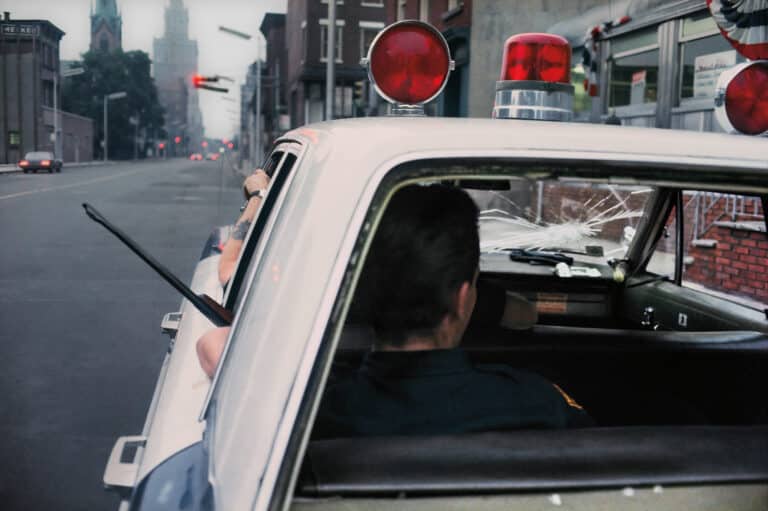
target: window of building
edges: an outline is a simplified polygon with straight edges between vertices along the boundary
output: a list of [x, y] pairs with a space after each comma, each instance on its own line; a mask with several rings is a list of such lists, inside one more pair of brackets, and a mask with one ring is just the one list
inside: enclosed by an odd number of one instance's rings
[[611, 39], [611, 52], [609, 88], [609, 107], [655, 103], [657, 99], [658, 85], [659, 51], [658, 46], [657, 29], [653, 27], [639, 32]]
[[[334, 54], [335, 52], [335, 62], [339, 63], [343, 63], [343, 57], [342, 53], [343, 49], [342, 43], [343, 39], [343, 28], [345, 24], [344, 20], [336, 20], [335, 39]], [[327, 55], [328, 19], [322, 19], [319, 21], [320, 25], [320, 49], [321, 55], [320, 60], [324, 62], [327, 61]]]
[[383, 0], [362, 0], [361, 2], [361, 6], [366, 7], [382, 7], [385, 5], [384, 4]]
[[384, 27], [384, 23], [378, 22], [370, 22], [363, 21], [359, 22], [360, 44], [360, 54], [361, 58], [365, 58], [367, 55], [371, 44], [378, 33]]
[[[342, 5], [344, 4], [344, 0], [336, 0], [336, 5]], [[321, 4], [328, 4], [328, 0], [321, 0]]]
[[354, 114], [353, 87], [351, 86], [335, 86], [334, 109], [334, 118], [352, 117]]
[[405, 19], [405, 14], [406, 0], [397, 0], [397, 20], [399, 21]]
[[715, 22], [707, 11], [682, 20], [680, 33], [680, 53], [681, 57], [680, 82], [680, 97], [681, 102], [692, 99], [710, 99], [714, 97], [717, 79], [723, 71], [745, 60], [720, 34]]
[[303, 62], [307, 60], [307, 30], [306, 19], [301, 24], [301, 34], [302, 54], [301, 61]]
[[419, 20], [425, 22], [429, 22], [429, 0], [419, 0]]

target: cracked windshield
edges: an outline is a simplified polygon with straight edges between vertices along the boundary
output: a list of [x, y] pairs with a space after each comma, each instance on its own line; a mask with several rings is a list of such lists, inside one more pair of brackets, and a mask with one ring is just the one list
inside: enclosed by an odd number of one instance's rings
[[471, 195], [480, 209], [480, 237], [481, 251], [485, 254], [509, 253], [513, 260], [555, 265], [560, 262], [569, 263], [573, 260], [594, 264], [606, 264], [610, 261], [622, 259], [628, 250], [645, 207], [653, 191], [652, 187], [570, 182], [566, 183], [554, 180], [510, 181], [510, 191], [470, 190]]

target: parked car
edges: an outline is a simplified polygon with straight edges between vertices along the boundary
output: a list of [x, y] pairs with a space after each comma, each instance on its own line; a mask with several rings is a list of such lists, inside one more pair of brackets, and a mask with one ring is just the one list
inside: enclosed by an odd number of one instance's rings
[[215, 161], [216, 161], [219, 159], [219, 155], [218, 153], [210, 152], [206, 154], [206, 160]]
[[28, 173], [30, 171], [46, 170], [50, 173], [57, 172], [61, 172], [63, 165], [63, 160], [54, 157], [53, 153], [46, 151], [27, 152], [23, 159], [19, 161], [18, 165], [22, 169], [24, 173]]
[[[768, 164], [765, 139], [722, 134], [514, 119], [515, 114], [560, 117], [564, 88], [550, 82], [542, 100], [556, 99], [555, 105], [514, 105], [508, 92], [531, 86], [535, 73], [521, 84], [499, 84], [494, 119], [433, 118], [413, 115], [331, 121], [295, 129], [277, 140], [264, 166], [273, 179], [244, 243], [235, 274], [222, 294], [216, 277], [216, 254], [201, 261], [192, 280], [195, 291], [210, 293], [235, 318], [221, 361], [211, 384], [196, 361], [195, 341], [213, 325], [187, 301], [162, 323], [172, 339], [142, 433], [117, 440], [103, 479], [131, 509], [432, 509], [439, 508], [542, 509], [560, 505], [576, 509], [765, 509], [768, 492], [768, 309]], [[530, 429], [443, 435], [316, 439], [312, 434], [327, 382], [343, 369], [356, 366], [372, 344], [371, 328], [355, 314], [361, 273], [381, 218], [393, 195], [405, 185], [439, 183], [466, 189], [480, 209], [480, 282], [522, 297], [536, 310], [537, 322], [515, 330], [477, 321], [469, 326], [462, 345], [473, 361], [531, 369], [566, 389], [596, 419], [596, 427], [556, 430]], [[408, 21], [394, 25], [375, 39], [368, 56], [402, 30], [440, 50], [442, 44], [431, 28]], [[379, 73], [370, 74], [383, 96], [402, 104], [404, 98]], [[433, 99], [447, 80], [447, 72], [439, 86], [396, 107], [413, 114], [413, 106]], [[478, 300], [477, 317], [491, 312]], [[411, 69], [414, 82], [425, 77]]]

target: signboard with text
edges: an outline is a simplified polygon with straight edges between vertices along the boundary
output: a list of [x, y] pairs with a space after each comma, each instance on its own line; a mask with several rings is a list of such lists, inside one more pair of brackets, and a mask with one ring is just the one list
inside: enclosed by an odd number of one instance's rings
[[40, 36], [39, 28], [40, 29], [39, 25], [11, 24], [2, 24], [0, 27], [0, 33], [5, 36]]
[[737, 54], [736, 50], [730, 50], [721, 52], [703, 55], [695, 57], [694, 65], [693, 98], [710, 98], [714, 97], [717, 80], [722, 72], [736, 64]]

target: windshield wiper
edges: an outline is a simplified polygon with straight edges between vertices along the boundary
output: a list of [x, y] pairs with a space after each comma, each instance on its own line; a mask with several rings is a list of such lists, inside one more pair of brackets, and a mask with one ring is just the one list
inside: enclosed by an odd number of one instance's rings
[[531, 264], [550, 265], [554, 266], [560, 263], [565, 263], [571, 266], [575, 260], [571, 257], [566, 255], [561, 252], [554, 252], [539, 250], [515, 249], [509, 249], [509, 256], [510, 260], [520, 262], [527, 262]]
[[233, 320], [233, 316], [231, 312], [220, 305], [207, 294], [197, 295], [166, 268], [147, 253], [133, 240], [110, 222], [98, 211], [88, 203], [82, 204], [88, 217], [104, 227], [113, 234], [151, 267], [165, 280], [180, 293], [207, 318], [217, 326], [230, 326]]
[[540, 251], [549, 252], [554, 252], [564, 254], [570, 254], [587, 256], [592, 257], [604, 257], [605, 255], [603, 246], [598, 245], [587, 245], [583, 251], [579, 250], [557, 247], [548, 247], [540, 249]]

